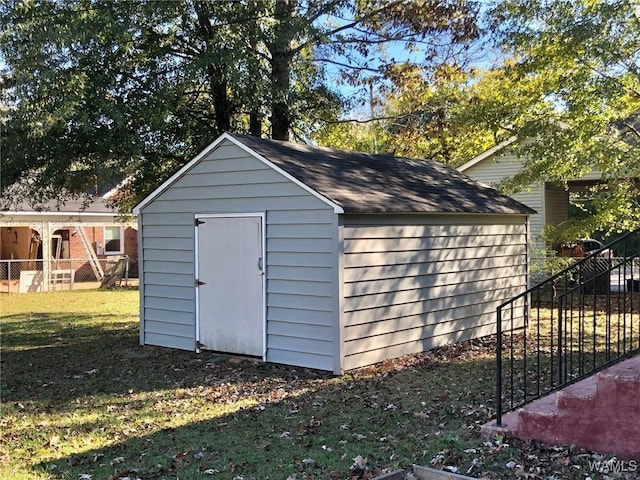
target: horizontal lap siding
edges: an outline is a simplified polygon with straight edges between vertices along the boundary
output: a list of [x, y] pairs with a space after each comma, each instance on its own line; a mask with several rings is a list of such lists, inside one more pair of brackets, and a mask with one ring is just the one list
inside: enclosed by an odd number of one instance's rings
[[[494, 187], [497, 187], [502, 180], [509, 178], [515, 175], [521, 170], [523, 161], [512, 154], [507, 154], [499, 157], [489, 158], [467, 169], [463, 173], [475, 180]], [[544, 187], [540, 184], [535, 184], [518, 193], [512, 194], [509, 196], [533, 209], [538, 213], [529, 217], [530, 225], [529, 235], [534, 244], [537, 249], [542, 249], [546, 248], [545, 244], [541, 237], [542, 232], [545, 222]]]
[[569, 193], [563, 188], [556, 187], [546, 183], [545, 190], [546, 224], [550, 225], [557, 226], [568, 220], [569, 216]]
[[534, 214], [529, 217], [529, 237], [534, 247], [539, 250], [543, 250], [546, 249], [546, 245], [542, 237], [542, 233], [545, 225], [545, 208], [542, 187], [532, 187], [531, 191], [511, 195], [512, 198], [528, 206], [539, 213]]
[[142, 232], [143, 298], [144, 340], [146, 344], [150, 344], [190, 350], [195, 350], [195, 300], [193, 266], [194, 253], [193, 248], [193, 232], [194, 226], [192, 216], [182, 214], [150, 212], [142, 211]]
[[334, 342], [333, 336], [337, 315], [337, 303], [334, 292], [337, 275], [335, 214], [329, 206], [266, 165], [230, 143], [223, 143], [215, 150], [142, 210], [143, 235], [145, 342], [179, 348], [195, 349], [194, 234], [194, 214], [266, 213], [267, 337], [267, 357], [269, 361], [333, 370]]
[[[343, 292], [345, 369], [354, 368], [387, 358], [420, 351], [441, 345], [489, 334], [495, 331], [495, 311], [499, 303], [520, 293], [526, 286], [527, 259], [526, 254], [526, 226], [524, 217], [479, 217], [463, 216], [415, 220], [405, 225], [384, 225], [398, 222], [398, 218], [386, 219], [381, 216], [367, 221], [360, 217], [349, 224], [349, 217], [345, 218]], [[514, 315], [523, 315], [520, 308]]]
[[267, 285], [267, 315], [268, 361], [334, 370], [334, 334], [337, 327], [337, 299], [335, 295], [337, 277], [337, 230], [335, 216], [331, 210], [315, 211], [290, 209], [268, 212], [267, 245], [268, 258]]

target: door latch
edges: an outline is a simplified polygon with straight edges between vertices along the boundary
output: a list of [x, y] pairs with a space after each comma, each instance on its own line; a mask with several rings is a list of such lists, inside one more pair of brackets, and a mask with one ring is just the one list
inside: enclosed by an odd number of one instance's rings
[[258, 259], [258, 266], [260, 276], [265, 274], [263, 267], [263, 259], [264, 258], [260, 257]]

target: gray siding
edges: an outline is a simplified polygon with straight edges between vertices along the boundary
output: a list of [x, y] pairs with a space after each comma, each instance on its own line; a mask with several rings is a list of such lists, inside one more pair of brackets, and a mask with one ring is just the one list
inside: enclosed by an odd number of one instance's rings
[[518, 294], [526, 287], [527, 257], [527, 234], [525, 217], [459, 215], [446, 217], [406, 216], [344, 216], [344, 271], [343, 276], [344, 368], [349, 369], [408, 353], [419, 352], [436, 346], [486, 335], [495, 331], [496, 308], [499, 303]]
[[338, 300], [333, 293], [338, 276], [337, 269], [335, 214], [329, 207], [322, 210], [317, 209], [300, 211], [291, 210], [267, 211], [267, 315], [268, 353], [266, 358], [270, 361], [319, 368], [326, 370], [334, 370], [334, 342], [333, 333], [336, 326]]
[[334, 293], [337, 281], [337, 230], [335, 216], [331, 207], [230, 142], [224, 142], [141, 210], [141, 220], [143, 227], [142, 253], [144, 274], [144, 343], [193, 350], [195, 346], [194, 236], [194, 213], [266, 213], [267, 337], [267, 360], [334, 371], [335, 330], [338, 313], [338, 301]]
[[195, 350], [195, 300], [193, 266], [194, 255], [193, 246], [194, 216], [147, 212], [146, 208], [138, 218], [142, 226], [141, 255], [143, 275], [142, 282], [143, 289], [141, 311], [144, 343], [190, 350]]

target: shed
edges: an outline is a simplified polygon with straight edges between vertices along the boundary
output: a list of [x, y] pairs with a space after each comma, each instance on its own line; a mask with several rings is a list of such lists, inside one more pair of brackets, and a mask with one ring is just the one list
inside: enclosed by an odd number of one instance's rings
[[198, 351], [202, 349], [260, 357], [266, 361], [329, 370], [337, 373], [405, 354], [424, 351], [442, 345], [494, 333], [496, 305], [522, 291], [527, 285], [527, 217], [535, 211], [437, 162], [342, 151], [225, 133], [142, 201], [133, 211], [138, 215], [141, 270], [141, 343]]

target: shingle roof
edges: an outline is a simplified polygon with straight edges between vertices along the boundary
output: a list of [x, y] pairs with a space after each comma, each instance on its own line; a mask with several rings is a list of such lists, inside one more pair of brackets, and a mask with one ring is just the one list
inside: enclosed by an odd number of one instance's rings
[[535, 211], [511, 198], [473, 180], [456, 170], [432, 160], [415, 160], [399, 157], [346, 151], [264, 139], [231, 133], [232, 137], [279, 168], [344, 209], [344, 213], [469, 213], [492, 214], [535, 214]]
[[89, 202], [81, 199], [67, 199], [61, 202], [58, 202], [54, 200], [35, 205], [25, 201], [20, 203], [7, 206], [1, 212], [5, 214], [21, 212], [24, 213], [28, 212], [53, 213], [66, 213], [82, 215], [99, 214], [105, 214], [118, 215], [117, 209], [107, 204], [107, 201], [99, 197], [93, 197]]

